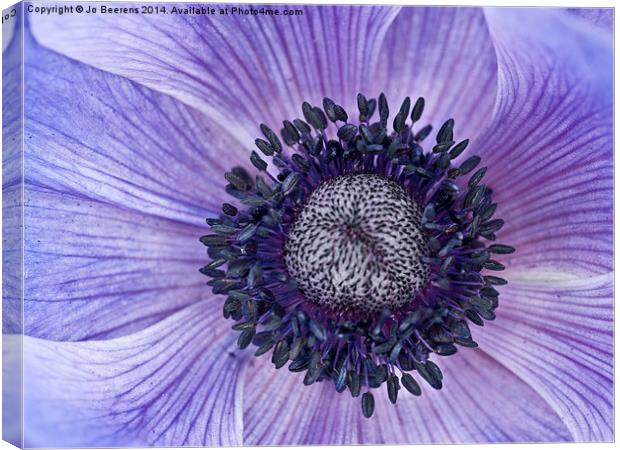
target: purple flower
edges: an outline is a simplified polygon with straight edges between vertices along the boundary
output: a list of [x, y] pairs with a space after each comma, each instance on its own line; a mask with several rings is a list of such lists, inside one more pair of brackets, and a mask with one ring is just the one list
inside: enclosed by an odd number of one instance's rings
[[[177, 14], [161, 3], [167, 14], [28, 15], [24, 35], [24, 316], [20, 324], [18, 274], [5, 280], [5, 338], [9, 344], [23, 327], [24, 440], [30, 446], [311, 444], [532, 441], [608, 441], [613, 439], [612, 262], [612, 11], [601, 10], [275, 6], [304, 13], [286, 16]], [[361, 265], [360, 249], [338, 250], [328, 266], [329, 241], [316, 227], [317, 217], [357, 194], [373, 239], [383, 239], [390, 257], [383, 265]], [[19, 151], [4, 156], [5, 217], [19, 217]], [[331, 292], [326, 267], [341, 267], [341, 279], [377, 277], [372, 305], [356, 290]], [[295, 337], [304, 339], [300, 374], [275, 366], [287, 364]], [[19, 98], [6, 109], [4, 138], [19, 133]], [[282, 198], [272, 212], [253, 213], [267, 195], [261, 189], [277, 189]], [[281, 333], [254, 358], [258, 335], [266, 326]], [[343, 353], [358, 363], [376, 357], [380, 367], [349, 366], [339, 382]], [[19, 66], [4, 68], [5, 88], [19, 92]], [[374, 344], [347, 344], [337, 356], [338, 339], [375, 339]], [[18, 31], [4, 54], [8, 60], [22, 49]], [[5, 245], [5, 260], [15, 267], [20, 249]], [[425, 97], [424, 115], [412, 125], [410, 111], [420, 107], [418, 96]], [[415, 333], [390, 341], [390, 327]], [[305, 153], [279, 150], [286, 144], [306, 146]], [[408, 276], [386, 280], [396, 264]], [[223, 286], [233, 270], [239, 271], [236, 286]], [[426, 122], [440, 131], [422, 140]], [[307, 147], [323, 136], [318, 157]], [[7, 235], [18, 236], [19, 224], [8, 222]], [[412, 357], [407, 363], [394, 348], [397, 343]], [[245, 298], [262, 286], [260, 303]], [[438, 316], [410, 317], [426, 307]], [[256, 138], [263, 153], [249, 157]], [[323, 366], [313, 373], [313, 354]], [[259, 172], [269, 183], [255, 184]], [[373, 185], [372, 195], [357, 193]]]

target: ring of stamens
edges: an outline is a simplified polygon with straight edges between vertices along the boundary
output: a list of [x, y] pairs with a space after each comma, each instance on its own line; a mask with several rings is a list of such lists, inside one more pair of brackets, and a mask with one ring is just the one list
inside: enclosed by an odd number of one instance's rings
[[[254, 177], [239, 166], [224, 174], [233, 203], [224, 203], [220, 217], [206, 219], [212, 233], [199, 238], [207, 246], [210, 262], [199, 270], [209, 277], [213, 293], [227, 295], [223, 308], [224, 317], [234, 320], [240, 349], [256, 345], [256, 357], [269, 352], [276, 369], [287, 365], [291, 372], [305, 372], [304, 385], [330, 380], [338, 393], [348, 389], [353, 397], [361, 396], [362, 413], [369, 418], [375, 409], [372, 391], [385, 383], [390, 401], [395, 403], [401, 386], [415, 396], [422, 392], [413, 372], [435, 389], [442, 388], [442, 372], [430, 358], [432, 354], [447, 356], [457, 352], [457, 346], [476, 347], [468, 325], [494, 319], [500, 293], [494, 288], [507, 280], [485, 272], [505, 269], [492, 255], [512, 253], [514, 248], [493, 242], [504, 221], [493, 217], [498, 204], [492, 202], [492, 189], [482, 183], [487, 168], [477, 168], [481, 160], [478, 156], [460, 157], [469, 141], [453, 141], [454, 120], [445, 121], [428, 152], [420, 146], [433, 130], [430, 125], [417, 127], [424, 108], [424, 99], [405, 99], [393, 121], [392, 131], [388, 127], [389, 108], [383, 93], [377, 101], [358, 94], [359, 123], [351, 123], [345, 109], [326, 97], [322, 108], [302, 103], [303, 120], [284, 121], [280, 137], [292, 150], [285, 152], [279, 136], [265, 125], [260, 125], [265, 138], [254, 141], [259, 151], [271, 160], [272, 167], [254, 150], [249, 158], [260, 174]], [[379, 121], [372, 120], [378, 110]]]

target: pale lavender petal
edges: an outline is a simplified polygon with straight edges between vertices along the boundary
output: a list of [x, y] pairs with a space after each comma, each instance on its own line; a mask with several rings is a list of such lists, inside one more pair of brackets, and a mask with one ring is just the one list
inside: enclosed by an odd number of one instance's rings
[[597, 8], [593, 7], [591, 8], [570, 8], [568, 11], [573, 14], [586, 20], [600, 27], [612, 35], [614, 30], [614, 12], [613, 8]]
[[82, 342], [54, 342], [28, 337], [24, 338], [24, 418], [26, 446], [35, 447], [139, 446], [158, 445], [228, 446], [241, 444], [242, 433], [241, 400], [242, 390], [240, 379], [243, 373], [243, 359], [233, 353], [234, 343], [228, 324], [221, 320], [218, 307], [215, 315], [210, 302], [200, 305], [194, 305], [139, 333], [114, 340]]
[[135, 210], [143, 214], [155, 215], [192, 224], [201, 224], [208, 211], [218, 210], [225, 196], [223, 172], [233, 165], [250, 165], [243, 145], [227, 132], [220, 129], [204, 115], [168, 96], [157, 93], [117, 76], [110, 75], [76, 62], [45, 49], [28, 39], [26, 46], [25, 111], [25, 126], [26, 154], [25, 162], [26, 183], [81, 196]]
[[18, 334], [9, 334], [5, 332], [2, 336], [2, 406], [3, 410], [2, 419], [2, 439], [10, 443], [19, 448], [23, 448], [23, 423], [22, 419], [23, 413], [23, 399], [22, 395], [23, 389], [22, 355], [23, 345], [23, 336]]
[[393, 104], [394, 115], [404, 98], [409, 95], [414, 99], [420, 96], [425, 97], [426, 106], [421, 126], [432, 123], [436, 130], [449, 118], [455, 118], [455, 135], [458, 140], [476, 137], [491, 120], [497, 85], [497, 66], [495, 53], [483, 12], [480, 8], [433, 8], [407, 7], [402, 9], [387, 34], [382, 46], [381, 61], [373, 78], [374, 93], [384, 91]]
[[125, 334], [145, 327], [172, 314], [188, 304], [204, 302], [209, 293], [204, 276], [198, 272], [206, 257], [204, 247], [198, 240], [204, 229], [115, 207], [77, 195], [63, 194], [28, 185], [25, 194], [26, 199], [25, 216], [25, 333], [32, 336], [58, 340], [102, 339]]
[[510, 282], [502, 291], [500, 307], [497, 311], [497, 319], [476, 334], [476, 339], [484, 350], [515, 373], [541, 395], [562, 419], [575, 441], [612, 441], [613, 434], [613, 274], [608, 274], [586, 279], [550, 282]]
[[[22, 253], [23, 249], [21, 237], [23, 222], [21, 208], [23, 204], [22, 185], [22, 165], [23, 149], [21, 136], [23, 122], [22, 115], [23, 67], [21, 63], [22, 53], [21, 24], [18, 16], [7, 20], [3, 27], [2, 96], [2, 231], [3, 237], [2, 256], [3, 260], [2, 281], [3, 292], [2, 299], [2, 328], [4, 333], [22, 333], [22, 313], [21, 290], [23, 281], [22, 270]], [[10, 15], [12, 10], [21, 11], [21, 7], [17, 5], [5, 11]]]
[[[2, 439], [18, 447], [23, 447], [22, 419], [22, 362], [21, 364], [23, 323], [22, 316], [22, 288], [23, 284], [22, 255], [23, 248], [21, 236], [23, 228], [22, 209], [23, 204], [21, 159], [23, 155], [21, 134], [22, 124], [22, 101], [21, 94], [23, 90], [22, 40], [21, 4], [17, 4], [3, 11], [8, 17], [3, 18], [2, 31], [3, 35], [2, 66], [2, 255], [2, 406]], [[8, 336], [14, 332], [15, 336]]]
[[307, 387], [302, 384], [302, 375], [272, 368], [267, 358], [251, 363], [246, 373], [246, 392], [244, 396], [244, 427], [245, 443], [251, 445], [355, 444], [456, 443], [513, 441], [554, 441], [567, 440], [571, 437], [560, 419], [536, 392], [514, 374], [479, 350], [465, 350], [455, 355], [438, 361], [444, 373], [445, 387], [437, 392], [420, 381], [423, 390], [422, 397], [414, 397], [401, 387], [396, 406], [389, 403], [385, 388], [374, 391], [376, 404], [374, 416], [368, 420], [361, 415], [360, 398], [352, 398], [348, 392], [337, 394], [333, 382], [326, 381]]
[[[21, 17], [21, 10], [22, 12], [21, 5], [17, 4], [13, 6], [2, 10], [3, 16], [5, 19], [2, 23], [2, 46], [3, 58], [6, 64], [14, 61], [4, 59], [9, 53], [4, 53], [14, 42], [13, 38], [17, 35], [16, 40], [18, 40], [22, 30]], [[6, 65], [3, 65], [3, 70], [5, 69]]]
[[23, 199], [20, 187], [8, 188], [4, 185], [2, 199], [2, 229], [3, 237], [2, 260], [3, 267], [2, 276], [3, 289], [2, 302], [2, 329], [4, 333], [21, 333], [23, 329], [22, 308], [22, 296], [23, 276], [22, 265], [23, 243], [22, 238], [23, 223], [22, 214]]
[[[325, 96], [332, 96], [343, 104], [354, 104], [357, 92], [373, 87], [372, 70], [376, 65], [381, 42], [399, 8], [283, 5], [271, 5], [272, 9], [299, 9], [304, 15], [269, 17], [262, 16], [169, 14], [108, 16], [100, 14], [74, 16], [69, 23], [53, 16], [33, 16], [33, 33], [43, 45], [104, 70], [127, 77], [153, 89], [169, 94], [204, 112], [225, 127], [244, 127], [237, 132], [251, 143], [261, 121], [280, 129], [282, 120], [300, 112], [301, 101], [307, 100], [317, 103]], [[171, 11], [171, 7], [183, 8], [187, 5], [164, 5]], [[215, 8], [218, 13], [220, 5], [201, 5]], [[235, 5], [246, 9], [251, 6]]]
[[505, 10], [487, 10], [492, 37], [498, 52], [499, 70], [499, 91], [494, 120], [486, 133], [472, 146], [472, 150], [480, 154], [488, 168], [488, 180], [498, 204], [497, 216], [505, 219], [506, 225], [498, 234], [502, 240], [517, 248], [517, 252], [504, 260], [510, 268], [536, 268], [540, 270], [560, 270], [580, 274], [602, 274], [612, 269], [613, 131], [612, 88], [613, 56], [610, 37], [588, 23], [561, 10], [531, 9]]

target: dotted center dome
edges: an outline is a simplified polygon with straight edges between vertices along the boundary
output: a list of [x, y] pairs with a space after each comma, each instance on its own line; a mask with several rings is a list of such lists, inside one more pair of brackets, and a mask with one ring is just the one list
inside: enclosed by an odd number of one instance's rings
[[290, 274], [297, 282], [300, 290], [310, 301], [338, 312], [374, 313], [386, 307], [392, 309], [400, 307], [411, 301], [429, 279], [429, 270], [421, 260], [422, 256], [428, 254], [428, 247], [420, 225], [422, 211], [400, 184], [384, 177], [372, 174], [351, 174], [337, 177], [322, 183], [311, 195], [291, 227], [285, 245], [285, 263]]

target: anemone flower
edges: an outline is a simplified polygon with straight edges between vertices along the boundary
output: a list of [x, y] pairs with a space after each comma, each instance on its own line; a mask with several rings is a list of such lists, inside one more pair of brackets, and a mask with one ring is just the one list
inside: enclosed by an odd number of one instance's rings
[[[535, 441], [608, 441], [613, 439], [612, 262], [612, 11], [596, 10], [309, 6], [242, 6], [224, 16], [200, 10], [207, 5], [157, 4], [166, 14], [131, 13], [133, 5], [114, 4], [125, 11], [114, 14], [30, 14], [5, 51], [7, 62], [24, 48], [24, 188], [23, 396], [26, 446], [229, 445]], [[21, 156], [16, 150], [5, 158], [5, 212], [9, 234], [19, 229], [21, 179], [11, 171]], [[5, 341], [20, 333], [19, 292], [5, 282]], [[21, 76], [6, 63], [4, 88], [18, 93]], [[8, 107], [5, 137], [17, 132], [15, 106]], [[261, 7], [282, 12], [277, 17], [260, 13]]]

